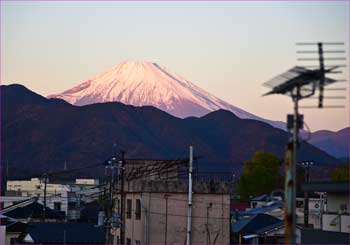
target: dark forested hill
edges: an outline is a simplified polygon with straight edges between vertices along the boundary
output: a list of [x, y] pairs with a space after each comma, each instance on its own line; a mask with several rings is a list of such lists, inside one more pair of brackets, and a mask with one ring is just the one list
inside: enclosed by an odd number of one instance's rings
[[[114, 102], [88, 105], [79, 107], [71, 105], [63, 101], [55, 99], [47, 99], [31, 91], [20, 85], [1, 86], [1, 107], [2, 111], [1, 124], [2, 135], [1, 140], [1, 156], [2, 164], [8, 161], [11, 177], [23, 177], [47, 171], [61, 170], [66, 162], [69, 168], [102, 162], [110, 156], [115, 154], [114, 142], [125, 151], [128, 158], [177, 158], [187, 156], [188, 146], [193, 144], [195, 153], [203, 157], [198, 163], [202, 169], [240, 171], [243, 161], [250, 159], [256, 151], [270, 151], [283, 158], [285, 146], [288, 137], [287, 133], [262, 122], [253, 120], [240, 119], [231, 112], [222, 110], [216, 111], [199, 118], [193, 118], [179, 119], [151, 106], [136, 107]], [[321, 150], [307, 143], [302, 143], [299, 158], [307, 160], [311, 159], [320, 164], [335, 164], [337, 160]], [[91, 169], [89, 174], [93, 175], [100, 172]]]

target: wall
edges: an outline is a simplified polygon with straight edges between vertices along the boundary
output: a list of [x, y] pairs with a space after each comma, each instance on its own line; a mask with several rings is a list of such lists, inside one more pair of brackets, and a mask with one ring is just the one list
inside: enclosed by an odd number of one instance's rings
[[[133, 210], [131, 219], [126, 219], [126, 234], [125, 238], [130, 238], [133, 245], [138, 240], [143, 244], [184, 244], [186, 241], [187, 215], [188, 207], [187, 198], [187, 193], [128, 193], [125, 199], [132, 199]], [[230, 198], [228, 194], [193, 194], [192, 244], [205, 244], [208, 242], [212, 244], [214, 239], [216, 244], [228, 244], [230, 240], [230, 224], [229, 220], [230, 210]], [[136, 199], [140, 199], [142, 207], [141, 216], [140, 220], [135, 220]], [[120, 233], [117, 231], [117, 235]]]
[[346, 205], [347, 212], [349, 212], [349, 194], [347, 193], [327, 193], [327, 212], [334, 212], [338, 213], [339, 210], [341, 205], [344, 204]]
[[350, 223], [349, 219], [350, 219], [349, 215], [333, 214], [323, 214], [322, 216], [323, 220], [322, 229], [327, 231], [331, 231], [340, 232], [350, 233]]

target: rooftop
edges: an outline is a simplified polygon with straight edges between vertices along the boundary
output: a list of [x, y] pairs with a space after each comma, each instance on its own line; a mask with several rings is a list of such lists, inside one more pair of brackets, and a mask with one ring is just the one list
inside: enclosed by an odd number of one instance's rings
[[304, 184], [302, 186], [302, 191], [326, 192], [333, 193], [349, 193], [349, 182], [318, 182], [320, 183], [314, 182], [316, 183], [312, 183]]
[[105, 244], [105, 237], [103, 227], [97, 227], [93, 224], [89, 223], [30, 223], [26, 230], [28, 234], [24, 239], [24, 242], [40, 244]]
[[257, 214], [251, 217], [239, 220], [231, 225], [231, 231], [234, 233], [241, 233], [245, 234], [249, 233], [253, 233], [257, 234], [263, 231], [265, 232], [267, 228], [271, 229], [272, 225], [277, 225], [278, 223], [278, 226], [283, 225], [283, 221], [280, 220], [272, 216], [265, 214]]

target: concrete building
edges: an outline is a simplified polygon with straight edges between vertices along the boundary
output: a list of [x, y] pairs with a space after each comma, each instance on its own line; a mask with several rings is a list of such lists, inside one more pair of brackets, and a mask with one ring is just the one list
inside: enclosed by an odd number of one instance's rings
[[[125, 220], [125, 240], [126, 244], [182, 244], [186, 243], [187, 215], [188, 209], [188, 188], [187, 181], [176, 181], [139, 180], [126, 183]], [[230, 195], [232, 192], [232, 183], [215, 182], [194, 182], [193, 188], [192, 235], [192, 244], [230, 244]], [[114, 230], [114, 242], [119, 244], [120, 233], [120, 229]], [[120, 212], [120, 196], [117, 196], [117, 212]]]

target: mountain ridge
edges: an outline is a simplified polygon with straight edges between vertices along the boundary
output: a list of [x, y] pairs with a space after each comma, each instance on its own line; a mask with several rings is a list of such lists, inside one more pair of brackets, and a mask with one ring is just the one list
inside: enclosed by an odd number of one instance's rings
[[[18, 175], [36, 174], [52, 170], [61, 170], [64, 162], [68, 162], [70, 167], [79, 167], [102, 162], [115, 153], [114, 144], [127, 151], [127, 158], [154, 158], [171, 159], [188, 156], [187, 147], [193, 144], [196, 155], [204, 156], [199, 162], [201, 168], [213, 171], [226, 171], [240, 173], [243, 162], [251, 158], [256, 151], [267, 151], [275, 153], [283, 160], [284, 156], [285, 145], [289, 137], [286, 132], [259, 121], [248, 119], [240, 119], [230, 111], [220, 110], [212, 112], [200, 118], [191, 117], [183, 119], [175, 117], [163, 111], [151, 106], [137, 107], [116, 102], [100, 103], [78, 107], [67, 103], [54, 103], [47, 99], [41, 103], [23, 103], [19, 100], [6, 100], [15, 97], [18, 91], [12, 87], [1, 87], [2, 125], [3, 136], [1, 140], [2, 154], [1, 162], [8, 161], [11, 169]], [[300, 153], [300, 160], [309, 160], [311, 156], [318, 163], [331, 165], [338, 164], [338, 160], [315, 147], [306, 143], [302, 143]], [[27, 96], [37, 96], [32, 91], [26, 90]], [[96, 173], [91, 171], [92, 176]]]
[[116, 101], [136, 106], [148, 105], [152, 105], [177, 117], [184, 118], [192, 116], [199, 117], [203, 116], [212, 111], [220, 109], [225, 109], [231, 111], [241, 118], [247, 118], [264, 121], [275, 127], [285, 129], [285, 123], [268, 120], [254, 115], [224, 101], [204, 90], [172, 71], [166, 67], [153, 62], [143, 61], [126, 61], [78, 85], [59, 94], [48, 95], [48, 99], [54, 97], [63, 99], [72, 104], [80, 106], [99, 102]]

